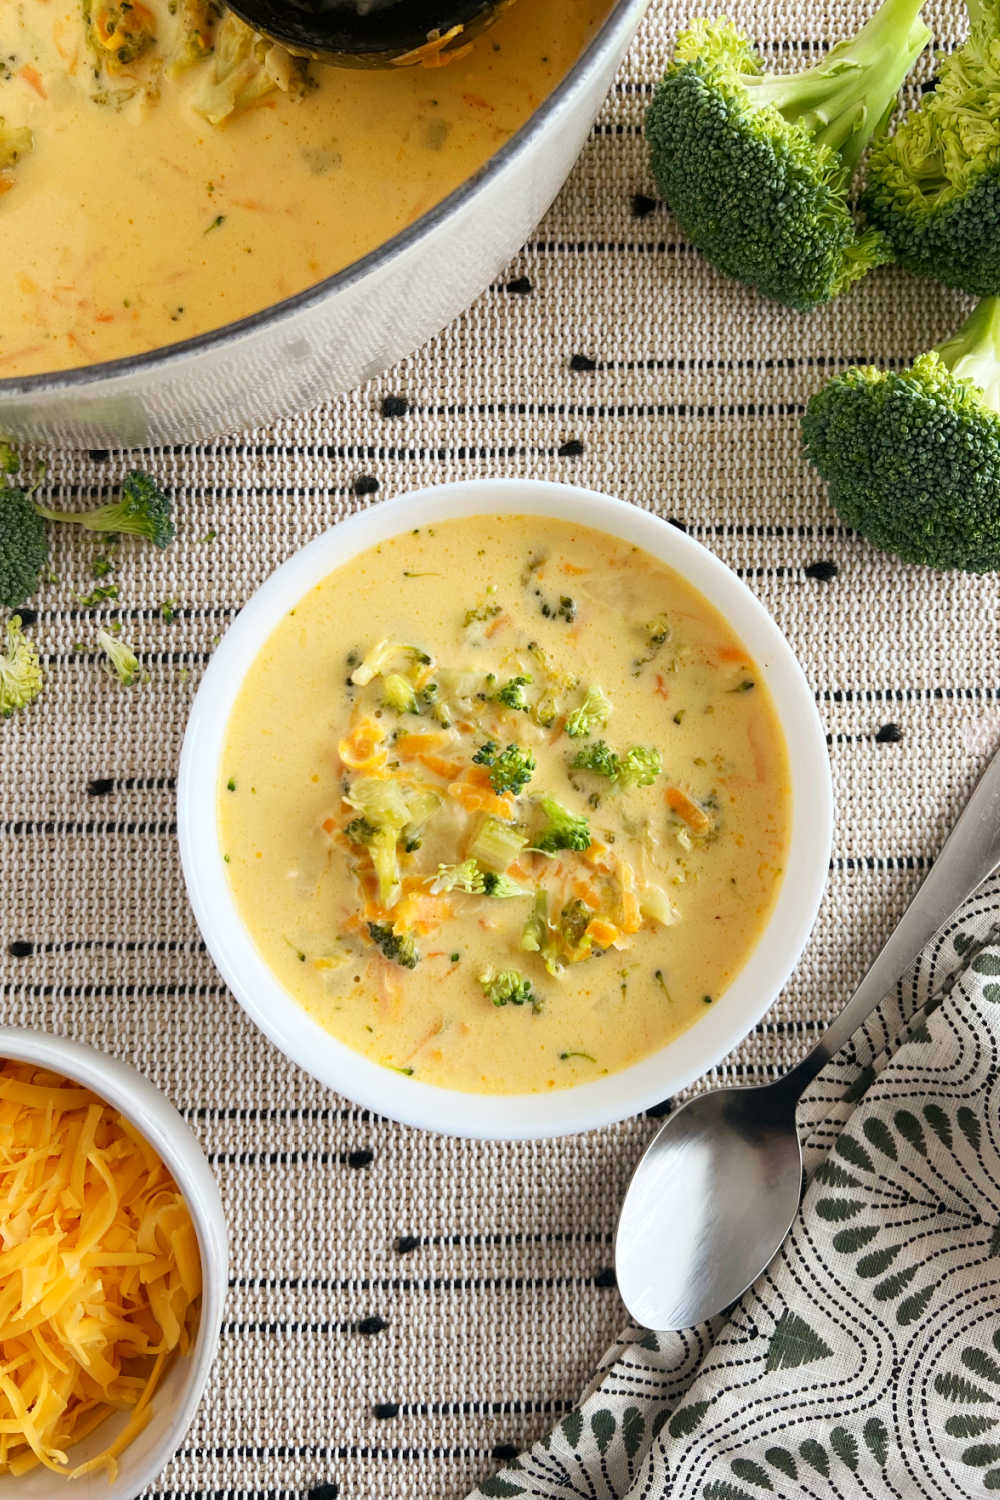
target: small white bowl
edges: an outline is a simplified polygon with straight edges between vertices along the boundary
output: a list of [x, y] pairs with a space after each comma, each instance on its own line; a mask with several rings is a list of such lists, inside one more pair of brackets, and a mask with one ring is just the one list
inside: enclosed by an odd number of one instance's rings
[[[200, 1320], [193, 1350], [172, 1360], [153, 1398], [151, 1421], [119, 1456], [117, 1478], [110, 1484], [103, 1469], [69, 1482], [38, 1466], [20, 1477], [0, 1476], [0, 1500], [57, 1500], [61, 1494], [76, 1500], [133, 1500], [160, 1472], [182, 1442], [202, 1396], [217, 1349], [228, 1282], [228, 1238], [224, 1211], [216, 1180], [194, 1135], [164, 1095], [130, 1065], [82, 1044], [53, 1035], [0, 1026], [0, 1057], [36, 1064], [84, 1085], [117, 1109], [137, 1127], [169, 1168], [191, 1213], [200, 1249], [203, 1287]], [[71, 1451], [72, 1462], [82, 1462], [102, 1450], [128, 1418], [124, 1415], [110, 1419]]]
[[[325, 1084], [377, 1112], [408, 1124], [463, 1136], [520, 1139], [571, 1133], [627, 1118], [683, 1088], [719, 1061], [753, 1028], [776, 998], [806, 943], [825, 885], [831, 841], [832, 793], [825, 739], [812, 693], [787, 643], [764, 608], [731, 570], [693, 539], [654, 515], [620, 500], [563, 485], [525, 480], [490, 480], [447, 485], [414, 492], [359, 513], [320, 536], [283, 564], [249, 600], [214, 653], [193, 705], [182, 751], [178, 789], [178, 828], [183, 869], [196, 919], [217, 967], [248, 1014], [287, 1056]], [[718, 1003], [678, 1038], [633, 1065], [593, 1082], [544, 1094], [484, 1095], [445, 1089], [387, 1069], [344, 1046], [315, 1022], [281, 984], [260, 954], [238, 910], [227, 876], [218, 832], [217, 791], [228, 723], [245, 675], [272, 631], [308, 590], [355, 556], [401, 532], [461, 517], [498, 513], [549, 516], [592, 527], [642, 548], [681, 574], [724, 615], [762, 670], [786, 737], [792, 781], [791, 837], [785, 874], [771, 917], [743, 969]]]

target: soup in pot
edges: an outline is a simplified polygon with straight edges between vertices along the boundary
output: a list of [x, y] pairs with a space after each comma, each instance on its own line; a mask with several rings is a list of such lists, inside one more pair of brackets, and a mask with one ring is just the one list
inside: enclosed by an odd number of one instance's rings
[[0, 378], [55, 370], [133, 355], [216, 328], [300, 292], [384, 243], [467, 179], [523, 124], [572, 65], [610, 7], [608, 0], [524, 0], [447, 66], [362, 70], [310, 64], [265, 41], [214, 0], [6, 0], [0, 8], [0, 221], [5, 249], [0, 275]]

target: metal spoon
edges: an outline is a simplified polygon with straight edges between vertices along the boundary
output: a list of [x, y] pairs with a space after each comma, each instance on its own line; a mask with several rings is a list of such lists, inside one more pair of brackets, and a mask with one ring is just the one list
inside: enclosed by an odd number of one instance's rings
[[618, 1287], [628, 1310], [638, 1324], [656, 1330], [686, 1329], [718, 1313], [735, 1301], [764, 1271], [785, 1239], [799, 1205], [802, 1177], [802, 1158], [795, 1117], [796, 1105], [809, 1083], [856, 1031], [938, 929], [1000, 862], [1000, 751], [994, 757], [921, 886], [850, 1002], [811, 1052], [787, 1074], [770, 1085], [714, 1091], [694, 1098], [663, 1123], [636, 1168], [619, 1217], [615, 1253]]
[[[367, 67], [396, 66], [407, 60], [418, 61], [420, 49], [437, 44], [442, 56], [461, 46], [492, 21], [510, 0], [232, 0], [230, 8], [251, 26], [294, 51], [344, 66]], [[457, 27], [462, 28], [451, 38], [450, 34]]]

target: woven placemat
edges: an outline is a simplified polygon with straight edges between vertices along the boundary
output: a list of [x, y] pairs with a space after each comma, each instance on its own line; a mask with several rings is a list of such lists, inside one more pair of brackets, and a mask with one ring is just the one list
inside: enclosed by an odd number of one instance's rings
[[[135, 465], [148, 468], [175, 491], [181, 535], [166, 554], [126, 542], [115, 574], [120, 599], [104, 608], [83, 608], [98, 542], [62, 528], [34, 627], [49, 681], [37, 706], [0, 727], [0, 908], [3, 1020], [75, 1035], [133, 1061], [177, 1103], [204, 1143], [219, 1177], [232, 1229], [232, 1286], [215, 1377], [183, 1448], [149, 1493], [163, 1500], [367, 1500], [371, 1497], [456, 1497], [567, 1410], [624, 1319], [611, 1272], [613, 1224], [625, 1182], [656, 1121], [645, 1117], [577, 1139], [497, 1146], [434, 1138], [372, 1118], [290, 1066], [244, 1017], [207, 959], [185, 899], [175, 841], [174, 779], [185, 720], [204, 665], [233, 614], [279, 561], [340, 517], [414, 486], [494, 474], [559, 479], [608, 491], [677, 520], [741, 573], [779, 622], [805, 666], [829, 734], [839, 816], [829, 888], [814, 936], [793, 978], [765, 1020], [708, 1081], [769, 1077], [796, 1058], [843, 1001], [940, 844], [1000, 730], [997, 579], [937, 575], [884, 558], [842, 530], [798, 452], [801, 406], [828, 372], [856, 360], [907, 362], [965, 316], [964, 297], [896, 272], [881, 273], [832, 306], [802, 318], [720, 279], [685, 244], [651, 191], [641, 137], [642, 111], [689, 5], [655, 1], [571, 181], [529, 244], [473, 308], [426, 348], [366, 388], [270, 429], [185, 450], [48, 455], [48, 489], [71, 505], [97, 502]], [[779, 58], [792, 63], [859, 23], [860, 7], [838, 0], [775, 0], [729, 8]], [[92, 647], [98, 623], [116, 618], [150, 670], [150, 682], [126, 692], [100, 672]], [[957, 5], [929, 10], [940, 44], [952, 47], [963, 32]]]

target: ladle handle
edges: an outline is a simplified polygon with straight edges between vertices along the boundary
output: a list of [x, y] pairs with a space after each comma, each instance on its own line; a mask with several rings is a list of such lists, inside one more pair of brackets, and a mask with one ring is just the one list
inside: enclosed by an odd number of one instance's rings
[[815, 1047], [783, 1080], [799, 1096], [824, 1065], [840, 1050], [899, 979], [933, 935], [1000, 862], [1000, 751], [996, 752], [930, 870], [852, 998]]

